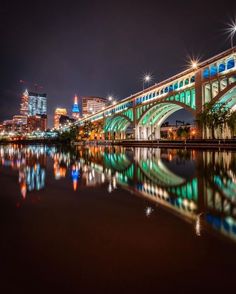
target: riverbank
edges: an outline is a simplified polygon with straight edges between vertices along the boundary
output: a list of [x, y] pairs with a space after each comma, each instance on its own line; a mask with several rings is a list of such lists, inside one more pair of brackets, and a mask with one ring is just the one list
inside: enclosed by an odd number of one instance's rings
[[236, 149], [236, 141], [235, 139], [219, 140], [213, 140], [210, 139], [206, 140], [174, 140], [176, 141], [158, 140], [141, 141], [133, 140], [125, 140], [117, 142], [113, 142], [112, 144], [115, 145], [119, 145], [129, 147], [154, 147], [173, 148], [194, 148], [196, 149], [201, 148], [203, 149], [208, 148], [206, 149], [212, 148], [217, 149], [221, 148], [228, 149]]
[[236, 139], [228, 139], [222, 140], [224, 139], [216, 140], [211, 139], [203, 140], [146, 140], [148, 141], [140, 140], [122, 140], [118, 141], [108, 140], [102, 140], [80, 141], [75, 142], [65, 141], [61, 141], [54, 139], [49, 139], [51, 140], [45, 139], [36, 139], [32, 140], [4, 140], [0, 140], [0, 144], [20, 144], [27, 145], [36, 144], [59, 145], [76, 145], [74, 146], [83, 145], [102, 145], [113, 146], [136, 147], [153, 147], [172, 148], [209, 149], [236, 149]]
[[108, 140], [102, 141], [98, 140], [90, 141], [76, 142], [73, 144], [78, 145], [107, 145], [114, 146], [135, 147], [152, 147], [156, 148], [160, 147], [165, 148], [188, 148], [193, 149], [191, 148], [198, 149], [217, 149], [221, 148], [228, 149], [236, 149], [236, 141], [235, 139], [219, 140], [213, 140], [209, 139], [207, 140], [152, 140], [146, 140], [148, 141], [140, 140], [124, 140], [116, 141]]

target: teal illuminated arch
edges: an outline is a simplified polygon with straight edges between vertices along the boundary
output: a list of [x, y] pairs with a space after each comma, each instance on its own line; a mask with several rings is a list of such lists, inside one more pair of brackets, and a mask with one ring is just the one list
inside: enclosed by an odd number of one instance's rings
[[105, 123], [105, 127], [104, 131], [107, 132], [122, 132], [126, 130], [128, 126], [132, 123], [130, 119], [126, 116], [121, 114], [107, 118]]
[[168, 186], [166, 187], [173, 186], [179, 186], [185, 183], [185, 179], [175, 174], [166, 167], [160, 159], [156, 161], [148, 159], [146, 160], [142, 160], [138, 163], [142, 171], [148, 179], [149, 179], [153, 182], [161, 186]]
[[129, 168], [132, 164], [132, 163], [127, 157], [124, 153], [118, 153], [120, 154], [112, 153], [105, 153], [104, 156], [104, 163], [106, 168], [110, 168], [114, 171], [123, 171]]
[[159, 125], [160, 126], [165, 119], [172, 114], [177, 111], [184, 108], [184, 109], [188, 109], [191, 113], [195, 112], [189, 107], [180, 102], [159, 102], [159, 103], [150, 108], [145, 112], [144, 112], [139, 121], [139, 126], [155, 125]]
[[231, 77], [231, 78], [233, 81], [230, 85], [218, 94], [212, 101], [214, 103], [220, 103], [225, 104], [225, 106], [231, 109], [234, 108], [236, 108], [236, 76]]

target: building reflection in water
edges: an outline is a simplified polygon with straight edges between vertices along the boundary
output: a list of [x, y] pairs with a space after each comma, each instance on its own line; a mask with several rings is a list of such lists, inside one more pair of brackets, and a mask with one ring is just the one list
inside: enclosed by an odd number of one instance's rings
[[71, 176], [72, 174], [73, 186], [73, 190], [75, 191], [77, 190], [78, 180], [80, 176], [79, 167], [79, 165], [77, 164], [73, 164], [72, 167]]
[[147, 217], [151, 216], [154, 211], [150, 203], [157, 204], [186, 221], [193, 224], [196, 235], [200, 237], [205, 228], [211, 228], [236, 241], [236, 153], [221, 151], [206, 151], [148, 148], [130, 148], [97, 146], [73, 148], [66, 150], [61, 148], [42, 146], [24, 146], [13, 145], [0, 147], [0, 166], [11, 168], [18, 171], [21, 196], [23, 200], [33, 191], [41, 191], [45, 186], [46, 171], [51, 167], [46, 162], [53, 161], [54, 180], [70, 179], [73, 191], [78, 191], [80, 187], [88, 187], [101, 186], [111, 194], [118, 187], [129, 191], [133, 194], [145, 198], [149, 203], [144, 212]]
[[19, 179], [20, 191], [23, 199], [25, 199], [28, 192], [35, 191], [33, 190], [39, 191], [45, 187], [45, 180], [46, 172], [45, 174], [46, 162], [46, 146], [26, 146], [13, 145], [9, 146], [0, 146], [0, 165], [6, 167], [10, 167], [15, 170], [19, 170]]

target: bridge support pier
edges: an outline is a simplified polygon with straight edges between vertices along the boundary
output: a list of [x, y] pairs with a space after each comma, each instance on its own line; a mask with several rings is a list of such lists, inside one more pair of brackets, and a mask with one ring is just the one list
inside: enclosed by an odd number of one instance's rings
[[158, 126], [156, 126], [155, 129], [154, 133], [155, 131], [155, 139], [158, 139], [156, 140], [160, 139], [160, 127]]

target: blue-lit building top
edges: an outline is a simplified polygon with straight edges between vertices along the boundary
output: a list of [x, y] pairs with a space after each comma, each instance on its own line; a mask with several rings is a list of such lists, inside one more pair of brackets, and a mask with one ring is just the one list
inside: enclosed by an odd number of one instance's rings
[[77, 95], [76, 96], [75, 94], [74, 101], [72, 108], [72, 115], [74, 119], [75, 117], [75, 119], [79, 118], [80, 112], [78, 104], [78, 99]]
[[79, 113], [80, 111], [79, 112], [79, 108], [78, 104], [73, 104], [72, 111], [72, 113]]

